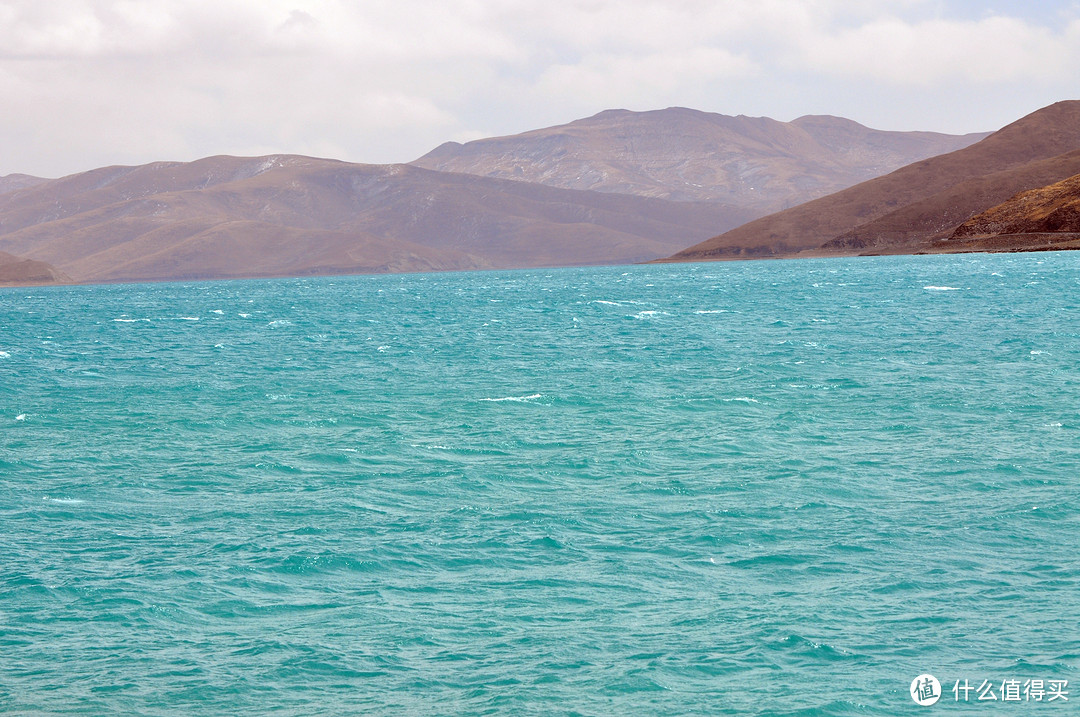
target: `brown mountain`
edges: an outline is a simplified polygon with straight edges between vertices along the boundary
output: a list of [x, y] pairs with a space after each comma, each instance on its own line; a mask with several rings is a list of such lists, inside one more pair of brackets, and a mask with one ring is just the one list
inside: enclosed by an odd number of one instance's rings
[[753, 221], [675, 254], [669, 260], [686, 261], [745, 257], [790, 256], [801, 252], [824, 253], [892, 253], [946, 250], [936, 244], [947, 237], [962, 222], [1024, 190], [1049, 184], [1080, 172], [1080, 101], [1060, 102], [1026, 116], [967, 148], [915, 163], [883, 176], [797, 207]]
[[0, 194], [38, 185], [46, 182], [50, 180], [23, 174], [11, 174], [4, 176], [0, 176]]
[[987, 134], [957, 136], [923, 132], [887, 132], [870, 129], [852, 121], [830, 116], [806, 116], [790, 122], [742, 116], [734, 117], [681, 108], [642, 112], [611, 110], [571, 123], [512, 136], [477, 140], [463, 145], [449, 141], [412, 163], [425, 168], [545, 184], [558, 187], [640, 195], [684, 201], [719, 201], [750, 210], [756, 217], [819, 197], [888, 172], [915, 161], [971, 145]]
[[1043, 187], [1019, 193], [1008, 200], [974, 216], [956, 228], [947, 241], [937, 243], [943, 248], [960, 246], [966, 250], [997, 251], [1010, 248], [1022, 250], [1080, 248], [1080, 173], [1062, 181]]
[[706, 237], [717, 224], [744, 222], [746, 215], [717, 203], [674, 202], [660, 199], [562, 189], [492, 178], [437, 172], [405, 165], [375, 166], [293, 156], [253, 158], [213, 157], [189, 163], [162, 162], [135, 167], [107, 167], [0, 194], [0, 250], [49, 263], [79, 281], [104, 281], [267, 276], [516, 267], [632, 262], [668, 255], [692, 236]]
[[71, 283], [71, 278], [44, 262], [21, 258], [5, 252], [0, 251], [0, 287], [39, 285], [63, 283]]

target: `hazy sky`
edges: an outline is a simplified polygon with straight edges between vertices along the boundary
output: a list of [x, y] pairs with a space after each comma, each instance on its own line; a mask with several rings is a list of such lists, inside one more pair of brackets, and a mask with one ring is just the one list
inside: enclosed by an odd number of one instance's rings
[[644, 110], [675, 106], [788, 120], [806, 114], [836, 114], [882, 129], [923, 129], [957, 133], [995, 129], [1055, 100], [1080, 98], [1080, 2], [1065, 0], [975, 2], [948, 0], [0, 0], [0, 175], [19, 172], [53, 177], [108, 164], [136, 164], [160, 159], [187, 160], [213, 154], [298, 153], [375, 163], [410, 161], [444, 141], [507, 134], [567, 122], [611, 107]]

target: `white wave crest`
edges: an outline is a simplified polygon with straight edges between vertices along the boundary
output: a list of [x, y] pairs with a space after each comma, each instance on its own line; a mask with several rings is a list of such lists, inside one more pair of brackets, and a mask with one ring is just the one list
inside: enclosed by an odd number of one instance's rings
[[534, 400], [542, 397], [542, 394], [537, 393], [526, 396], [491, 398], [482, 398], [481, 401], [492, 402], [522, 402]]

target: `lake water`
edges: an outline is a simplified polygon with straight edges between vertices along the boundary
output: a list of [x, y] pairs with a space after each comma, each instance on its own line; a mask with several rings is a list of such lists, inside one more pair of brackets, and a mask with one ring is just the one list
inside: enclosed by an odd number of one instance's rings
[[908, 686], [922, 672], [937, 676], [944, 713], [1051, 715], [1072, 713], [1080, 692], [1080, 252], [760, 262], [0, 290], [0, 712], [7, 714], [272, 715], [580, 714], [585, 715], [782, 714], [921, 714]]

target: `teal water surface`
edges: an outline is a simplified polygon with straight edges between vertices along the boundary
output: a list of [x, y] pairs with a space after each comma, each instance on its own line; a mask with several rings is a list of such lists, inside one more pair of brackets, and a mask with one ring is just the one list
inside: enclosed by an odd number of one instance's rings
[[[1080, 696], [1080, 253], [795, 261], [0, 290], [0, 714], [175, 715], [682, 714], [1067, 714]], [[1015, 680], [1069, 681], [1068, 700], [981, 703], [952, 687]], [[921, 672], [938, 677], [944, 696], [932, 709], [916, 706], [907, 689]]]

